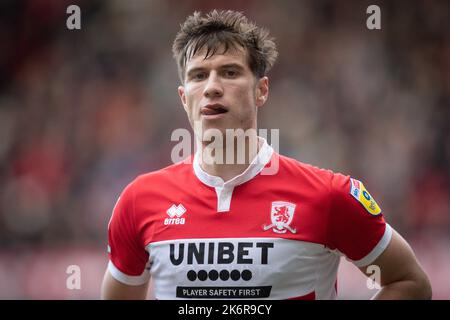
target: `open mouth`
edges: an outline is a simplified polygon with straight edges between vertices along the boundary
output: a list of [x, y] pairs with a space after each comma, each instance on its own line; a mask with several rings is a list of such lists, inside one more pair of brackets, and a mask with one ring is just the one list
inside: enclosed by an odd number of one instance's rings
[[228, 112], [228, 111], [223, 105], [219, 104], [210, 104], [205, 106], [200, 109], [200, 114], [203, 115], [215, 115], [222, 114]]

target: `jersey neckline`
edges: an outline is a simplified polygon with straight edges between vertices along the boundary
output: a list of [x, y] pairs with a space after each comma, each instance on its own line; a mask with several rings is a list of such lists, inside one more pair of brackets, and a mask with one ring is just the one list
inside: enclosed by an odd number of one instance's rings
[[195, 153], [193, 161], [193, 166], [194, 172], [196, 176], [201, 182], [210, 187], [217, 188], [222, 188], [233, 187], [244, 183], [252, 179], [262, 171], [264, 167], [268, 164], [273, 154], [273, 148], [268, 144], [266, 139], [258, 136], [258, 142], [262, 145], [259, 151], [245, 171], [229, 180], [225, 182], [221, 177], [211, 175], [202, 169], [199, 162], [199, 150]]

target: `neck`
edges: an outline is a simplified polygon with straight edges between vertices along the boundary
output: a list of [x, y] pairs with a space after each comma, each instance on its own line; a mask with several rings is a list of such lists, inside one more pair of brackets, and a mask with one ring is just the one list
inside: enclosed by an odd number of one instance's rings
[[255, 133], [243, 136], [229, 138], [224, 140], [223, 147], [214, 142], [207, 142], [199, 143], [200, 148], [199, 153], [199, 159], [200, 167], [208, 174], [222, 178], [225, 182], [244, 172], [249, 166], [256, 156], [259, 150], [262, 145], [263, 141], [259, 139], [255, 131]]

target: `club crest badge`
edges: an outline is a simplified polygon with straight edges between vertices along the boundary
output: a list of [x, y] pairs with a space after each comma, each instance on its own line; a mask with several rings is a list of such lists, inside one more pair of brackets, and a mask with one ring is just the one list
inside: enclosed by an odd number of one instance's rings
[[283, 201], [276, 201], [272, 202], [271, 213], [271, 225], [263, 225], [264, 232], [270, 229], [272, 229], [273, 232], [282, 234], [288, 231], [292, 233], [296, 233], [297, 232], [295, 228], [290, 227], [291, 222], [292, 222], [295, 211], [296, 206], [295, 204]]

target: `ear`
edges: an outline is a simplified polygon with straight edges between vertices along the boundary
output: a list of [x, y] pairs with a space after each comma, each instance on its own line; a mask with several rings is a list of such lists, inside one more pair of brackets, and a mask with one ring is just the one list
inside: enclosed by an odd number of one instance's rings
[[185, 94], [185, 90], [184, 86], [179, 86], [178, 89], [178, 93], [181, 101], [186, 112], [187, 112], [187, 107]]
[[257, 80], [256, 89], [256, 107], [260, 107], [264, 105], [268, 98], [269, 90], [269, 81], [267, 76], [265, 76]]

